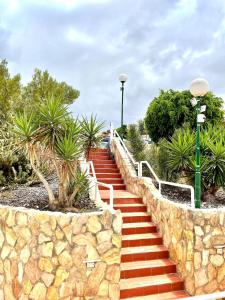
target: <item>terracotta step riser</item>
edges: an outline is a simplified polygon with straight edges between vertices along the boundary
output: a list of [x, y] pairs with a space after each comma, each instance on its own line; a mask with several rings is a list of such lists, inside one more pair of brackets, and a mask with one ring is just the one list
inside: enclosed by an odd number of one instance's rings
[[121, 174], [117, 173], [119, 174], [113, 173], [109, 174], [111, 173], [107, 174], [96, 174], [96, 176], [99, 180], [105, 178], [105, 179], [109, 178], [113, 178], [117, 179], [118, 177], [118, 179], [122, 178]]
[[[113, 185], [113, 189], [116, 190], [126, 190], [126, 186], [124, 185], [117, 186]], [[103, 186], [99, 186], [99, 190], [110, 190], [108, 188]]]
[[102, 178], [98, 178], [98, 181], [103, 182], [109, 184], [124, 184], [124, 181], [121, 179], [110, 179]]
[[151, 222], [151, 216], [133, 216], [131, 217], [121, 217], [123, 218], [123, 222], [126, 223], [130, 223], [145, 222]]
[[95, 168], [95, 172], [98, 173], [113, 173], [120, 174], [120, 173], [119, 169], [109, 168]]
[[115, 164], [115, 161], [113, 161], [110, 159], [99, 160], [97, 159], [92, 159], [92, 161], [94, 164], [98, 164], [107, 163], [105, 164], [111, 163]]
[[94, 164], [94, 167], [95, 169], [104, 168], [117, 169], [118, 171], [117, 165], [113, 164]]
[[95, 149], [97, 150], [92, 150], [89, 152], [90, 154], [103, 153], [107, 153], [108, 155], [109, 151], [108, 149]]
[[110, 155], [104, 154], [97, 154], [93, 155], [90, 155], [88, 159], [91, 160], [96, 159], [97, 160], [112, 159], [108, 156]]
[[148, 246], [155, 245], [161, 245], [162, 243], [162, 238], [158, 237], [160, 238], [139, 239], [141, 240], [126, 240], [122, 241], [122, 247], [138, 247], [145, 246], [150, 245]]
[[178, 290], [182, 290], [184, 287], [183, 283], [181, 282], [174, 282], [174, 283], [167, 284], [169, 283], [161, 284], [159, 284], [143, 287], [125, 290], [121, 290], [120, 293], [120, 299], [124, 299], [132, 297], [143, 296], [161, 293], [168, 292], [170, 292]]
[[151, 226], [153, 227], [142, 227], [138, 228], [140, 227], [132, 228], [123, 228], [122, 231], [122, 235], [129, 235], [136, 234], [149, 233], [153, 233], [157, 232], [157, 230], [156, 226]]
[[150, 268], [145, 268], [129, 270], [122, 270], [121, 273], [121, 279], [125, 279], [138, 277], [151, 276], [161, 275], [165, 274], [174, 273], [176, 272], [176, 266], [174, 265], [170, 265], [172, 266], [162, 266]]
[[147, 210], [148, 209], [144, 206], [143, 208], [142, 206], [138, 207], [131, 207], [133, 206], [126, 207], [119, 207], [115, 206], [114, 208], [120, 210], [122, 211], [120, 212], [146, 212]]
[[107, 160], [100, 161], [92, 160], [94, 164], [95, 168], [96, 167], [99, 165], [115, 166], [118, 166], [115, 164], [116, 163], [110, 160], [106, 161]]
[[167, 250], [164, 251], [160, 251], [154, 252], [141, 253], [129, 254], [123, 254], [121, 257], [121, 261], [124, 262], [140, 261], [156, 259], [162, 259], [170, 257]]
[[142, 200], [138, 198], [117, 198], [115, 199], [114, 200], [114, 204], [129, 204], [127, 205], [132, 204], [142, 204]]
[[[141, 203], [139, 202], [128, 202], [130, 203], [126, 202], [122, 202], [124, 201], [121, 199], [114, 199], [113, 202], [115, 205], [118, 204], [132, 204]], [[102, 199], [104, 202], [109, 203], [109, 199]], [[131, 201], [133, 201], [132, 199]]]

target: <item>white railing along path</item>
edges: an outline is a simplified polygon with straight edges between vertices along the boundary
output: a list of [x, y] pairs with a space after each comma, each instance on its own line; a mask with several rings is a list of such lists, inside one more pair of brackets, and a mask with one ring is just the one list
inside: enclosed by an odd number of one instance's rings
[[113, 190], [113, 186], [110, 184], [103, 183], [98, 181], [97, 178], [94, 166], [93, 161], [89, 161], [88, 164], [89, 168], [88, 169], [88, 175], [91, 176], [90, 172], [91, 173], [92, 171], [92, 176], [94, 180], [94, 182], [96, 185], [96, 195], [97, 193], [98, 186], [103, 186], [109, 189], [109, 203], [110, 209], [113, 209], [114, 195]]
[[183, 184], [171, 182], [160, 180], [158, 176], [156, 174], [151, 166], [148, 161], [144, 161], [136, 162], [124, 143], [120, 136], [116, 130], [113, 130], [113, 127], [111, 123], [110, 125], [110, 142], [111, 142], [113, 138], [118, 138], [125, 152], [132, 163], [133, 165], [137, 165], [138, 169], [138, 177], [142, 177], [143, 175], [143, 165], [145, 164], [148, 168], [152, 174], [159, 186], [159, 192], [161, 195], [161, 190], [162, 184], [173, 186], [185, 189], [189, 189], [191, 193], [191, 207], [195, 208], [194, 193], [194, 188], [190, 185]]

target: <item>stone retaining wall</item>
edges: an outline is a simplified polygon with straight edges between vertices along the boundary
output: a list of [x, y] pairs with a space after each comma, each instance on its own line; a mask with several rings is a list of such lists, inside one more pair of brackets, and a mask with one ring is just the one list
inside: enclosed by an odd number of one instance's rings
[[[93, 299], [98, 300], [119, 299], [120, 260], [121, 234], [122, 221], [120, 212], [113, 213], [109, 211], [85, 214], [68, 214], [48, 212], [42, 212], [29, 209], [18, 209], [0, 206], [0, 300], [12, 300], [16, 299], [25, 300], [31, 299], [38, 300], [48, 299], [52, 300], [63, 299], [70, 300]], [[84, 261], [96, 261], [95, 266]]]
[[128, 190], [143, 198], [143, 202], [147, 205], [148, 211], [152, 216], [152, 220], [157, 224], [160, 232], [162, 233], [164, 244], [168, 247], [171, 259], [177, 264], [177, 271], [184, 280], [186, 289], [191, 295], [210, 293], [225, 290], [225, 209], [192, 209], [184, 205], [180, 205], [171, 201], [162, 198], [154, 186], [149, 178], [137, 178], [134, 170], [120, 144], [117, 140], [113, 140], [112, 145], [112, 149], [118, 166], [125, 180]]

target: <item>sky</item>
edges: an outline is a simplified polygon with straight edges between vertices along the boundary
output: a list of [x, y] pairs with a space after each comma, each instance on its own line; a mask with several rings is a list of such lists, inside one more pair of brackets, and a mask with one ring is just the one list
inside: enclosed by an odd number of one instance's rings
[[81, 94], [71, 108], [74, 115], [84, 115], [97, 114], [99, 120], [105, 120], [107, 125], [111, 122], [116, 126], [120, 125], [121, 102], [120, 83], [118, 79], [119, 74], [125, 73], [129, 76], [125, 86], [124, 123], [133, 123], [144, 117], [148, 106], [152, 99], [158, 95], [160, 89], [172, 89], [179, 90], [188, 89], [191, 81], [197, 77], [203, 77], [207, 79], [211, 89], [217, 96], [225, 97], [225, 0], [47, 0], [0, 0], [0, 59], [7, 59], [11, 74], [21, 73], [24, 84], [31, 80], [34, 68], [47, 69], [53, 77], [60, 81], [64, 81], [78, 89]]

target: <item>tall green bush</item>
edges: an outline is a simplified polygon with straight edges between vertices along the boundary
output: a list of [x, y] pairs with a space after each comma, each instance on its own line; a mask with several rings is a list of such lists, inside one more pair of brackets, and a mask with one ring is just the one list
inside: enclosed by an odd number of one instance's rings
[[136, 160], [138, 161], [143, 160], [144, 156], [144, 150], [145, 146], [144, 142], [136, 125], [129, 125], [128, 130], [128, 138], [132, 153], [135, 159]]

